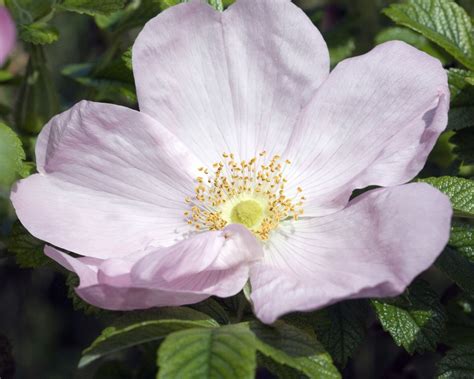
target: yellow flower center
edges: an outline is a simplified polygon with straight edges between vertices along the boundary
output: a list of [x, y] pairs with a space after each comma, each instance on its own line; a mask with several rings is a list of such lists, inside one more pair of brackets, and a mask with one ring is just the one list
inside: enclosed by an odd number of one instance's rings
[[237, 223], [242, 224], [248, 228], [252, 228], [259, 224], [263, 218], [264, 213], [261, 205], [257, 201], [253, 200], [246, 200], [241, 202], [234, 206], [231, 212], [231, 219], [233, 223]]
[[282, 161], [280, 155], [275, 155], [270, 160], [266, 159], [266, 152], [261, 152], [258, 156], [246, 161], [236, 162], [233, 154], [223, 154], [223, 161], [214, 163], [211, 170], [203, 167], [198, 169], [204, 175], [198, 177], [194, 196], [184, 199], [190, 208], [184, 214], [188, 224], [193, 225], [196, 230], [219, 230], [232, 223], [238, 223], [244, 225], [262, 240], [267, 240], [272, 230], [278, 227], [281, 221], [291, 218], [295, 220], [303, 213], [302, 205], [305, 197], [301, 195], [302, 189], [298, 187], [294, 196], [290, 198], [285, 195], [287, 180], [283, 175], [285, 169], [292, 163], [288, 160]]

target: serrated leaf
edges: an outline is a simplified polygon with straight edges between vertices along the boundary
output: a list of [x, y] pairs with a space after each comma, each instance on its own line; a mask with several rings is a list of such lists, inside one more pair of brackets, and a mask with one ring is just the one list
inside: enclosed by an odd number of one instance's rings
[[313, 379], [325, 379], [340, 378], [340, 374], [334, 365], [330, 356], [315, 337], [293, 326], [287, 324], [281, 321], [278, 321], [271, 326], [264, 325], [257, 322], [250, 323], [250, 328], [256, 336], [256, 346], [258, 351], [263, 355], [276, 363], [298, 371]]
[[452, 206], [456, 216], [465, 217], [474, 217], [474, 181], [462, 178], [449, 176], [443, 176], [441, 177], [434, 177], [419, 180], [425, 182], [435, 187], [445, 194], [450, 198]]
[[[466, 129], [459, 130], [450, 138], [449, 142], [455, 145], [453, 149], [453, 153], [456, 154], [457, 158], [463, 161], [463, 163], [467, 165], [474, 164], [474, 128], [464, 128]], [[469, 123], [470, 124], [473, 122], [470, 119]]]
[[442, 335], [445, 329], [446, 317], [445, 311], [439, 301], [437, 293], [433, 291], [427, 283], [421, 280], [417, 280], [403, 295], [392, 299], [382, 300], [372, 300], [371, 303], [384, 330], [390, 333], [396, 344], [403, 347], [411, 354], [415, 352], [421, 352], [434, 350]]
[[474, 225], [467, 222], [463, 222], [455, 220], [452, 224], [449, 245], [453, 246], [469, 260], [474, 264]]
[[447, 130], [458, 130], [474, 126], [474, 106], [461, 106], [459, 107], [453, 107], [449, 112], [448, 125]]
[[104, 356], [133, 346], [153, 341], [162, 339], [171, 333], [176, 331], [198, 327], [207, 328], [217, 327], [219, 325], [215, 320], [204, 314], [185, 307], [181, 308], [162, 308], [153, 312], [137, 312], [132, 314], [128, 314], [116, 321], [115, 325], [105, 329], [99, 337], [85, 350], [79, 363], [79, 367], [83, 367]]
[[160, 367], [157, 378], [162, 379], [186, 378], [193, 379], [249, 379], [254, 378], [256, 365], [255, 337], [246, 324], [236, 324], [215, 328], [207, 329], [199, 328], [186, 330], [170, 334], [161, 345], [158, 352], [158, 363]]
[[19, 222], [18, 222], [13, 225], [7, 244], [7, 248], [9, 252], [15, 255], [16, 261], [21, 268], [33, 268], [47, 265], [49, 264], [49, 260], [43, 252], [45, 244], [31, 235]]
[[447, 246], [436, 262], [435, 265], [442, 271], [461, 288], [471, 294], [474, 294], [474, 263], [472, 263], [462, 254], [455, 250]]
[[18, 137], [9, 127], [2, 123], [0, 123], [0, 187], [4, 187], [8, 188], [18, 177], [22, 173], [24, 165], [25, 153], [23, 149], [21, 141]]
[[474, 69], [474, 39], [471, 19], [467, 13], [457, 4], [452, 0], [409, 0], [405, 3], [399, 4], [393, 4], [384, 10], [385, 14], [398, 24], [408, 27], [420, 33], [443, 48], [461, 63], [472, 70]]
[[114, 12], [121, 10], [125, 6], [126, 0], [64, 0], [55, 7], [59, 7], [58, 8], [83, 14], [87, 14], [92, 16], [99, 15], [108, 15]]
[[34, 24], [22, 25], [20, 27], [20, 37], [25, 41], [37, 45], [43, 45], [50, 44], [58, 40], [59, 36], [58, 30], [54, 27], [48, 24], [44, 23], [32, 23]]
[[[474, 76], [474, 72], [466, 70], [454, 68], [451, 68], [447, 70], [448, 76], [448, 82], [450, 90], [451, 96], [451, 101], [454, 101], [457, 97], [459, 95], [466, 89], [471, 85], [468, 79], [472, 76]], [[471, 103], [474, 100], [469, 99]]]
[[128, 48], [122, 55], [122, 60], [127, 68], [130, 70], [132, 70], [133, 69], [132, 64], [132, 48]]
[[440, 60], [444, 64], [448, 63], [446, 55], [441, 51], [426, 38], [422, 35], [407, 28], [401, 27], [390, 27], [384, 29], [375, 36], [375, 40], [376, 44], [380, 44], [385, 42], [390, 41], [396, 40], [405, 42], [427, 53]]
[[313, 314], [309, 319], [315, 330], [318, 338], [321, 343], [330, 354], [338, 366], [343, 368], [346, 364], [348, 360], [360, 345], [365, 336], [368, 312], [368, 308], [365, 301], [354, 300], [356, 301], [346, 301], [326, 308]]
[[75, 288], [79, 286], [80, 281], [78, 275], [72, 272], [67, 272], [66, 280], [65, 282], [67, 289], [67, 297], [72, 300], [73, 309], [82, 312], [87, 315], [97, 315], [101, 313], [106, 311], [98, 308], [86, 302], [77, 295]]
[[453, 130], [459, 130], [465, 128], [474, 126], [474, 87], [469, 82], [470, 77], [474, 75], [474, 72], [466, 70], [452, 68], [448, 70], [448, 81], [451, 94], [451, 105], [448, 116], [448, 129]]
[[445, 356], [438, 364], [437, 379], [470, 379], [474, 377], [474, 345], [471, 345], [465, 346], [460, 346], [448, 351]]

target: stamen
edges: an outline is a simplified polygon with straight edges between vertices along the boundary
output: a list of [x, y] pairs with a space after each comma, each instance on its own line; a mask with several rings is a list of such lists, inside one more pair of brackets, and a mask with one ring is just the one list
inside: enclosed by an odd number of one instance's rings
[[203, 167], [198, 168], [200, 173], [207, 175], [207, 179], [202, 176], [196, 178], [197, 184], [194, 197], [184, 199], [190, 208], [184, 213], [187, 223], [194, 226], [196, 230], [220, 230], [230, 223], [240, 223], [244, 225], [262, 240], [267, 240], [271, 232], [285, 219], [297, 220], [303, 213], [303, 202], [307, 199], [300, 195], [303, 191], [301, 187], [297, 187], [297, 194], [291, 199], [284, 194], [288, 180], [282, 176], [286, 167], [291, 164], [290, 160], [281, 161], [281, 156], [275, 154], [266, 165], [258, 163], [259, 159], [265, 159], [266, 151], [261, 151], [257, 157], [236, 162], [233, 153], [222, 153], [223, 161], [214, 163], [210, 169]]

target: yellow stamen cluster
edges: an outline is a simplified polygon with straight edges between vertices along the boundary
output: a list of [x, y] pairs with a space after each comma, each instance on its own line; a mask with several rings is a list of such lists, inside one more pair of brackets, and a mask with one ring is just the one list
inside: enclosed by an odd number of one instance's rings
[[[184, 214], [189, 225], [193, 225], [196, 230], [220, 230], [230, 223], [239, 222], [243, 224], [262, 240], [267, 240], [271, 231], [277, 227], [281, 221], [290, 218], [296, 219], [304, 213], [302, 207], [305, 197], [301, 195], [302, 189], [298, 187], [297, 194], [292, 198], [285, 197], [285, 188], [287, 181], [283, 175], [284, 170], [292, 163], [288, 160], [283, 161], [279, 155], [275, 155], [268, 161], [265, 150], [257, 156], [247, 161], [237, 162], [233, 154], [222, 153], [223, 161], [212, 164], [212, 170], [202, 167], [198, 170], [204, 175], [198, 177], [194, 197], [184, 199], [191, 208]], [[261, 160], [268, 162], [267, 164], [259, 164]]]

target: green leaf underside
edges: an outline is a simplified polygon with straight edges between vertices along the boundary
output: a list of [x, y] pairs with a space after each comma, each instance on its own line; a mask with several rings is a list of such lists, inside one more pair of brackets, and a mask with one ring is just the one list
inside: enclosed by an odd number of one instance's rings
[[9, 187], [15, 180], [18, 176], [22, 176], [24, 169], [24, 164], [25, 154], [20, 140], [16, 134], [7, 126], [4, 124], [0, 123], [0, 187], [4, 186]]
[[64, 0], [63, 2], [57, 5], [58, 8], [70, 11], [86, 14], [93, 16], [98, 15], [107, 15], [120, 10], [125, 6], [126, 0], [99, 0], [101, 1], [93, 0]]
[[447, 352], [446, 356], [438, 363], [437, 379], [470, 379], [474, 377], [474, 344], [457, 347]]
[[346, 301], [329, 307], [321, 311], [315, 312], [314, 316], [310, 318], [319, 340], [340, 367], [344, 367], [349, 359], [357, 349], [361, 343], [365, 335], [366, 327], [366, 322], [368, 315], [368, 309], [366, 301]]
[[474, 181], [462, 178], [447, 176], [444, 176], [421, 179], [420, 181], [430, 184], [438, 189], [450, 198], [455, 214], [462, 217], [474, 217]]
[[298, 376], [293, 370], [301, 372], [310, 378], [321, 379], [325, 379], [340, 378], [340, 374], [333, 364], [331, 356], [327, 353], [316, 338], [293, 326], [287, 324], [281, 321], [277, 321], [274, 325], [268, 326], [255, 322], [250, 323], [250, 328], [256, 336], [256, 345], [257, 349], [261, 354], [275, 363], [276, 367], [269, 367], [269, 369], [276, 368], [275, 372], [281, 368], [277, 366], [282, 365], [281, 370], [285, 373], [283, 377]]
[[469, 261], [463, 254], [453, 249], [447, 247], [436, 261], [436, 266], [442, 271], [461, 288], [471, 294], [474, 294], [474, 264]]
[[399, 4], [393, 4], [383, 12], [395, 22], [412, 29], [420, 33], [443, 48], [469, 69], [474, 69], [474, 39], [472, 31], [472, 25], [470, 17], [461, 7], [451, 0], [410, 0], [405, 3]]
[[245, 324], [235, 324], [211, 329], [192, 329], [176, 332], [169, 335], [160, 346], [158, 354], [158, 362], [160, 369], [157, 378], [162, 379], [188, 378], [205, 379], [249, 379], [254, 378], [256, 367], [255, 336]]
[[380, 322], [384, 330], [390, 333], [396, 344], [403, 347], [411, 354], [415, 352], [421, 352], [434, 350], [445, 329], [446, 315], [437, 295], [425, 281], [418, 280], [402, 295], [394, 299], [380, 300], [372, 300], [372, 305]]
[[188, 308], [163, 308], [155, 312], [140, 312], [128, 314], [116, 322], [114, 326], [106, 328], [98, 338], [88, 348], [84, 350], [83, 355], [79, 363], [79, 367], [83, 367], [101, 357], [136, 345], [161, 339], [171, 333], [185, 329], [189, 329], [198, 327], [207, 328], [217, 327], [218, 323], [206, 315]]

